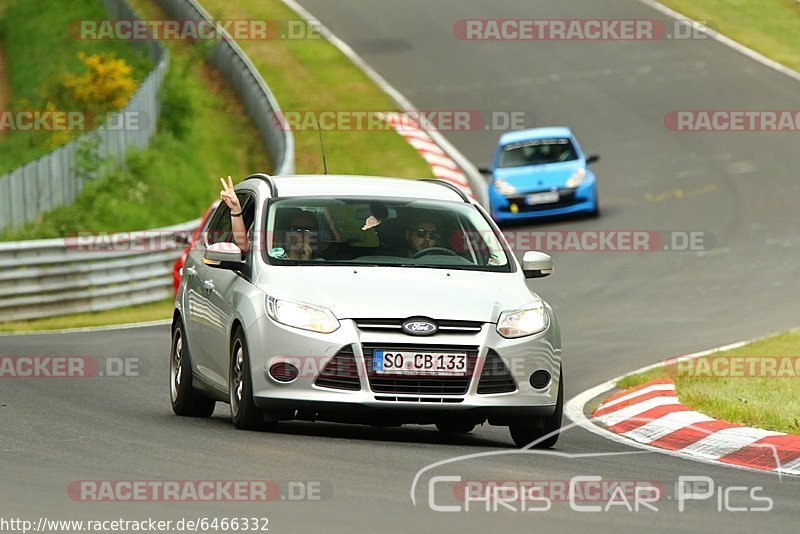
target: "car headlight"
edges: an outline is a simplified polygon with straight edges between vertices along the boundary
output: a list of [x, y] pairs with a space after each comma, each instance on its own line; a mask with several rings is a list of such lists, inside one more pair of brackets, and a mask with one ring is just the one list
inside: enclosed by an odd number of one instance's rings
[[340, 325], [337, 319], [329, 309], [308, 304], [279, 299], [267, 295], [266, 309], [269, 316], [277, 322], [290, 326], [306, 330], [322, 333], [330, 333], [336, 331]]
[[516, 188], [507, 182], [501, 179], [496, 179], [494, 183], [495, 189], [501, 194], [505, 196], [512, 195], [516, 193]]
[[543, 303], [539, 302], [523, 309], [507, 311], [502, 312], [499, 318], [497, 326], [497, 332], [505, 338], [516, 338], [536, 334], [546, 329], [549, 325], [549, 318], [545, 310]]
[[586, 171], [584, 168], [580, 168], [575, 171], [567, 181], [565, 186], [568, 188], [573, 188], [577, 187], [582, 184], [585, 180], [586, 176]]

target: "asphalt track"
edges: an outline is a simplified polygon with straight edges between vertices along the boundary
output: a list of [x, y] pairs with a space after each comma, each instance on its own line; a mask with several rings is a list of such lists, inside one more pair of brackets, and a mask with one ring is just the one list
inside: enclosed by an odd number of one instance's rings
[[[626, 371], [668, 357], [796, 326], [800, 317], [798, 264], [800, 183], [795, 176], [800, 165], [797, 133], [695, 134], [670, 132], [663, 125], [664, 114], [675, 109], [799, 109], [798, 83], [711, 40], [639, 42], [464, 42], [452, 37], [453, 21], [465, 18], [665, 18], [637, 1], [405, 0], [401, 2], [305, 0], [301, 3], [350, 45], [419, 108], [524, 111], [529, 125], [564, 124], [573, 127], [587, 151], [600, 153], [602, 218], [551, 223], [518, 229], [686, 230], [713, 233], [715, 246], [706, 252], [555, 253], [556, 275], [535, 283], [535, 289], [557, 309], [563, 329], [568, 397]], [[466, 460], [437, 468], [432, 474], [484, 480], [568, 480], [573, 476], [598, 475], [607, 480], [649, 480], [671, 487], [681, 475], [709, 475], [718, 488], [759, 486], [775, 504], [771, 512], [719, 512], [719, 501], [690, 502], [682, 513], [674, 498], [658, 502], [659, 511], [580, 513], [557, 501], [548, 512], [434, 512], [428, 507], [427, 473], [417, 491], [417, 506], [409, 498], [415, 472], [432, 463], [467, 454], [509, 451], [510, 440], [505, 428], [483, 427], [464, 438], [449, 438], [428, 427], [385, 429], [317, 423], [290, 423], [271, 434], [235, 431], [222, 405], [211, 420], [176, 419], [170, 412], [167, 387], [168, 327], [152, 327], [121, 331], [0, 338], [4, 355], [83, 355], [141, 359], [141, 376], [118, 378], [3, 380], [0, 389], [0, 516], [73, 519], [267, 516], [273, 532], [343, 531], [424, 532], [510, 531], [695, 532], [793, 531], [800, 513], [800, 481], [706, 465], [652, 453], [597, 457], [575, 455], [634, 451], [576, 428], [564, 433], [554, 455], [510, 454]], [[71, 501], [65, 489], [72, 480], [263, 479], [324, 482], [326, 499], [318, 502], [234, 503], [91, 503]], [[444, 133], [475, 164], [487, 163], [499, 132]], [[741, 507], [762, 505], [739, 495], [730, 503]]]

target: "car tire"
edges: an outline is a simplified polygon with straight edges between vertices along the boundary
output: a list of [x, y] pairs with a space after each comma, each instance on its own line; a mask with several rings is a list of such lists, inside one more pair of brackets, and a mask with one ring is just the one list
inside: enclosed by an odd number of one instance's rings
[[216, 402], [198, 393], [193, 387], [193, 379], [191, 359], [185, 333], [185, 328], [181, 319], [178, 319], [173, 327], [170, 357], [170, 395], [173, 412], [177, 415], [191, 417], [209, 417], [213, 414]]
[[[509, 428], [511, 436], [515, 444], [519, 447], [525, 447], [531, 443], [544, 437], [560, 429], [562, 424], [563, 408], [563, 390], [564, 386], [563, 371], [559, 372], [559, 388], [557, 396], [557, 401], [554, 413], [550, 416], [544, 418], [543, 425], [539, 426], [529, 426], [524, 424], [511, 425]], [[560, 435], [560, 431], [533, 445], [533, 448], [551, 448], [556, 444]]]
[[446, 422], [436, 423], [436, 427], [439, 431], [450, 434], [466, 434], [471, 432], [475, 429], [476, 425], [468, 422], [448, 421], [450, 422]]
[[231, 342], [230, 358], [229, 389], [230, 405], [232, 422], [237, 428], [245, 430], [255, 430], [263, 428], [263, 414], [256, 406], [253, 399], [252, 382], [248, 350], [244, 332], [240, 326], [235, 332]]

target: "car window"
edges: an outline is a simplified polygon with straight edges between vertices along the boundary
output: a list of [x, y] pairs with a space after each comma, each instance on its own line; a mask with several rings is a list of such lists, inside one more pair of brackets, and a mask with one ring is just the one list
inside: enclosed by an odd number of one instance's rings
[[264, 252], [266, 261], [273, 264], [308, 262], [314, 265], [361, 265], [433, 267], [475, 270], [511, 270], [508, 253], [489, 223], [474, 206], [461, 202], [402, 199], [374, 199], [351, 197], [334, 198], [308, 197], [284, 199], [271, 203], [266, 220], [267, 245]]
[[571, 140], [567, 138], [557, 138], [555, 139], [538, 139], [504, 145], [501, 149], [498, 163], [498, 167], [502, 168], [532, 165], [538, 165], [578, 160], [577, 152]]
[[204, 244], [209, 245], [221, 242], [228, 242], [232, 241], [232, 230], [230, 213], [230, 209], [226, 204], [221, 204], [214, 214], [205, 233]]

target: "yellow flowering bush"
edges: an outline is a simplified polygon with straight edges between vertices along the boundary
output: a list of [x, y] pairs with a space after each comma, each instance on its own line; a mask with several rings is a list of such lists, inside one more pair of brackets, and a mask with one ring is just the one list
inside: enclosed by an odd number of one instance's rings
[[88, 110], [99, 111], [115, 111], [123, 108], [134, 93], [137, 85], [135, 80], [131, 76], [133, 69], [124, 59], [119, 59], [110, 54], [103, 54], [87, 55], [81, 51], [79, 57], [88, 70], [84, 73], [79, 75], [70, 75], [63, 81], [63, 86], [76, 103]]

